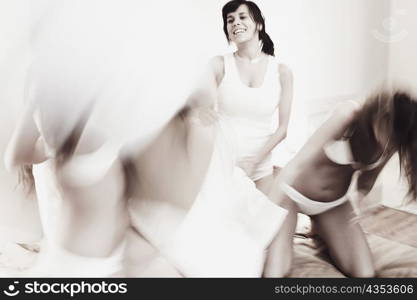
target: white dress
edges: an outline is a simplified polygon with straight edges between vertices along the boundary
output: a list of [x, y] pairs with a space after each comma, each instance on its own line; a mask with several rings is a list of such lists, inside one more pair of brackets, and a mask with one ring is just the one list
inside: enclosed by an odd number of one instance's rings
[[220, 119], [219, 124], [220, 129], [216, 138], [214, 150], [207, 174], [201, 190], [189, 212], [170, 240], [161, 247], [161, 251], [177, 268], [181, 273], [188, 277], [258, 277], [262, 275], [265, 256], [265, 251], [281, 226], [287, 214], [286, 210], [274, 204], [261, 192], [257, 189], [253, 181], [239, 168], [235, 166], [236, 154], [234, 147], [229, 142], [230, 129], [227, 120]]
[[[257, 155], [262, 148], [270, 138], [272, 134], [278, 118], [278, 106], [280, 98], [281, 87], [279, 77], [278, 64], [275, 58], [271, 56], [267, 57], [268, 61], [263, 81], [260, 87], [249, 87], [242, 82], [239, 74], [233, 54], [224, 55], [224, 77], [218, 88], [218, 109], [219, 113], [224, 119], [228, 119], [233, 132], [229, 138], [234, 142], [237, 150], [237, 163], [250, 159]], [[273, 170], [272, 158], [270, 153], [263, 161], [259, 163], [251, 176], [251, 180], [255, 181], [265, 176], [272, 174]]]

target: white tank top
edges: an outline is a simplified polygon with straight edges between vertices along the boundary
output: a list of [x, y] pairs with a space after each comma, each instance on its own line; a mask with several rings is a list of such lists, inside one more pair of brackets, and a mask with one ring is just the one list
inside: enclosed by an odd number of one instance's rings
[[279, 79], [278, 64], [275, 58], [271, 56], [267, 56], [268, 62], [264, 79], [260, 87], [250, 87], [243, 83], [240, 78], [233, 53], [224, 56], [224, 77], [218, 88], [218, 109], [220, 113], [229, 117], [243, 119], [261, 124], [270, 129], [272, 117], [277, 118], [276, 110], [280, 99], [281, 87]]
[[218, 88], [218, 101], [217, 106], [220, 117], [227, 122], [230, 131], [229, 140], [234, 149], [237, 161], [256, 156], [271, 136], [277, 125], [278, 119], [278, 112], [277, 110], [280, 98], [281, 88], [277, 63], [273, 56], [267, 56], [268, 61], [263, 81], [260, 87], [250, 88], [241, 81], [233, 54], [224, 55], [224, 77]]

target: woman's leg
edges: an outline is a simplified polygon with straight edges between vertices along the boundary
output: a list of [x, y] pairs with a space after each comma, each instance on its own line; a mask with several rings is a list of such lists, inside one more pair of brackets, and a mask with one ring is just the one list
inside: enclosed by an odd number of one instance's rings
[[269, 198], [278, 205], [288, 210], [288, 214], [285, 219], [283, 224], [275, 237], [269, 246], [264, 267], [263, 277], [284, 277], [290, 272], [293, 258], [293, 235], [294, 235], [297, 222], [297, 208], [293, 201], [288, 198], [279, 188], [279, 185], [275, 185], [269, 196]]
[[375, 271], [372, 259], [372, 255], [365, 236], [359, 224], [352, 222], [353, 210], [349, 201], [342, 205], [321, 214], [312, 217], [315, 230], [328, 245], [330, 255], [339, 269], [347, 275], [353, 277], [375, 277]]

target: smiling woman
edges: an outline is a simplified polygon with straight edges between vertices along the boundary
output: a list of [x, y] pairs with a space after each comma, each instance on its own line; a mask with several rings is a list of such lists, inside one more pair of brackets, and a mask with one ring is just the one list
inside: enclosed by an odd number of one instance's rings
[[[265, 30], [265, 20], [260, 10], [256, 4], [250, 1], [231, 1], [224, 6], [223, 11], [223, 20], [227, 20], [224, 23], [223, 29], [229, 42], [239, 43], [250, 40], [254, 36], [258, 36], [258, 40], [263, 44], [259, 49], [266, 54], [274, 56], [274, 45], [271, 39]], [[258, 59], [261, 57], [256, 57], [254, 59]], [[257, 54], [260, 55], [261, 51]], [[238, 20], [236, 24], [234, 22]]]
[[[280, 63], [275, 56], [274, 43], [266, 32], [265, 20], [259, 7], [252, 1], [233, 0], [227, 3], [222, 9], [223, 29], [227, 39], [237, 47], [237, 51], [228, 55], [215, 57], [212, 61], [212, 71], [215, 78], [218, 95], [218, 110], [232, 129], [234, 142], [235, 140], [236, 163], [255, 184], [257, 189], [268, 195], [273, 177], [273, 165], [271, 159], [271, 152], [286, 136], [291, 108], [293, 82], [291, 70], [285, 65]], [[271, 128], [275, 118], [278, 118], [278, 126], [275, 131]], [[264, 269], [263, 274], [268, 276], [269, 269]]]
[[[212, 157], [203, 186], [190, 212], [164, 251], [185, 276], [218, 276], [249, 277], [262, 276], [264, 269], [264, 258], [266, 250], [281, 226], [287, 214], [285, 210], [271, 202], [266, 196], [273, 178], [273, 165], [271, 159], [271, 150], [286, 137], [292, 98], [292, 77], [290, 69], [277, 61], [274, 55], [274, 44], [265, 30], [265, 21], [260, 10], [256, 4], [250, 1], [233, 0], [227, 3], [222, 10], [224, 32], [229, 43], [234, 43], [237, 48], [236, 52], [212, 58], [200, 86], [190, 95], [189, 102], [191, 110], [201, 106], [212, 109], [216, 119], [217, 128]], [[273, 128], [275, 118], [279, 118], [279, 126], [274, 132]]]
[[[267, 192], [272, 176], [273, 168], [271, 160], [271, 150], [285, 138], [288, 126], [292, 97], [292, 74], [288, 67], [279, 63], [275, 57], [274, 44], [266, 31], [265, 21], [259, 8], [256, 4], [250, 1], [234, 0], [227, 3], [222, 10], [224, 32], [229, 42], [236, 45], [237, 51], [227, 55], [213, 58], [211, 64], [218, 94], [218, 108], [220, 113], [226, 117], [234, 129], [237, 153], [237, 163], [263, 192]], [[273, 121], [279, 116], [279, 126], [275, 132], [271, 129]]]

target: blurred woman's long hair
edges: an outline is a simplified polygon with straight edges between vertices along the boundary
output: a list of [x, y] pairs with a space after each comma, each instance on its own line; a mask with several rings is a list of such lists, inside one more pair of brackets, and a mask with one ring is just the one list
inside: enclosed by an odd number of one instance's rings
[[[346, 132], [346, 136], [350, 141], [353, 155], [356, 161], [364, 165], [368, 165], [375, 161], [375, 154], [382, 153], [382, 155], [388, 159], [394, 152], [398, 151], [401, 173], [405, 175], [409, 185], [408, 194], [412, 199], [417, 200], [417, 99], [413, 98], [410, 94], [403, 91], [395, 91], [393, 92], [380, 92], [368, 97], [363, 107], [349, 127]], [[380, 145], [375, 134], [375, 129], [383, 133], [387, 140], [385, 145]]]

